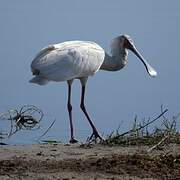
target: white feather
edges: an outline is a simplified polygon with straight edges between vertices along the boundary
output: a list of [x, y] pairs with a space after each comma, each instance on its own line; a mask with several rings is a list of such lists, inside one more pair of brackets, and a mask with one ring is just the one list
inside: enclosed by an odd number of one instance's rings
[[28, 82], [33, 83], [35, 83], [40, 85], [44, 85], [48, 83], [50, 81], [48, 80], [37, 76], [33, 78]]

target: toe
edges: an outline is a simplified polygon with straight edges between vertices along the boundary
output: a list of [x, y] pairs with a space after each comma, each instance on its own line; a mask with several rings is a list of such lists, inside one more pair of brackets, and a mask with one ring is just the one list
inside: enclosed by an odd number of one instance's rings
[[71, 138], [69, 142], [72, 143], [77, 143], [79, 141], [73, 138]]

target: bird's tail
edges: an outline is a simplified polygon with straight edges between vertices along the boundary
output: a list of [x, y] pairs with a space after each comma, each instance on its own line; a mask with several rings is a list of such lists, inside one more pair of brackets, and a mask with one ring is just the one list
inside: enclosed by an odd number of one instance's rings
[[44, 85], [48, 83], [49, 81], [50, 80], [37, 76], [36, 76], [33, 78], [28, 82], [33, 83], [40, 85]]

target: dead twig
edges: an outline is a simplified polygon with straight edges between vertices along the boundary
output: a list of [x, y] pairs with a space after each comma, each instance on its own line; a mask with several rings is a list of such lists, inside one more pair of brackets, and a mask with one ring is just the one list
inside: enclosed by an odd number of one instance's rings
[[159, 147], [169, 136], [167, 135], [163, 137], [158, 143], [147, 150], [147, 153], [149, 153], [153, 150]]
[[56, 120], [57, 119], [55, 119], [48, 128], [37, 140], [38, 141], [40, 141], [41, 138], [45, 136], [50, 129], [54, 124]]

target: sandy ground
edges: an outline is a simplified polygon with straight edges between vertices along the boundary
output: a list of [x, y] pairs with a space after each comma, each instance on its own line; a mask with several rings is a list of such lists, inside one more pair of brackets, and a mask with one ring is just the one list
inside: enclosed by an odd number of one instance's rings
[[91, 180], [110, 179], [110, 180], [123, 179], [180, 179], [180, 165], [175, 163], [176, 158], [180, 151], [180, 145], [175, 145], [173, 144], [167, 147], [163, 150], [157, 150], [147, 154], [146, 150], [150, 147], [141, 146], [119, 147], [121, 146], [111, 147], [100, 145], [85, 146], [78, 144], [39, 144], [35, 145], [0, 146], [0, 180], [19, 179], [23, 180], [25, 179], [29, 180], [33, 179], [38, 180], [51, 180], [55, 179], [64, 180], [76, 179], [80, 180], [93, 179]]

